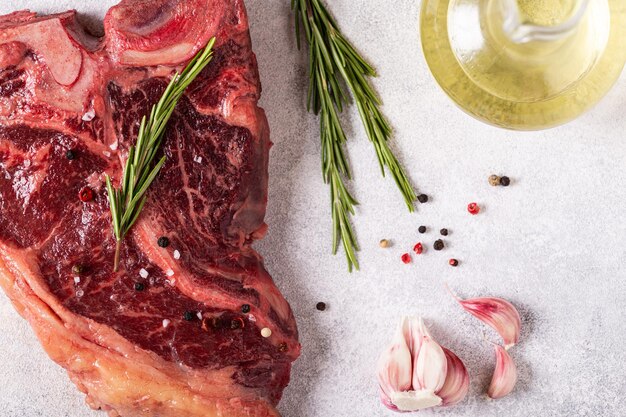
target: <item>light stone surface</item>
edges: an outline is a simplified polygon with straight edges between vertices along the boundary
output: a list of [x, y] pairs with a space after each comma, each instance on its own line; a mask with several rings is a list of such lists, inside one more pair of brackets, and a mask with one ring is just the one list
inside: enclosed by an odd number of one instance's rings
[[[486, 126], [464, 114], [440, 91], [428, 71], [418, 43], [418, 0], [331, 0], [332, 8], [346, 33], [378, 68], [381, 77], [375, 83], [396, 133], [394, 145], [418, 188], [431, 196], [431, 202], [409, 215], [391, 180], [380, 177], [372, 147], [364, 135], [354, 108], [344, 118], [350, 138], [349, 153], [356, 180], [350, 186], [361, 203], [354, 224], [362, 250], [359, 254], [362, 272], [347, 274], [343, 255], [331, 256], [328, 190], [320, 176], [318, 121], [304, 111], [307, 79], [303, 55], [295, 50], [288, 0], [248, 0], [252, 33], [264, 87], [263, 101], [273, 132], [269, 210], [270, 235], [258, 245], [276, 282], [292, 305], [299, 323], [303, 352], [279, 409], [285, 417], [373, 417], [394, 415], [379, 404], [374, 369], [379, 353], [389, 342], [401, 315], [421, 314], [432, 327], [433, 335], [465, 361], [473, 381], [467, 401], [453, 409], [421, 412], [421, 416], [590, 416], [624, 416], [626, 389], [626, 354], [622, 345], [626, 335], [626, 84], [626, 75], [604, 101], [591, 112], [565, 127], [534, 133], [515, 133]], [[4, 417], [94, 417], [103, 415], [89, 410], [63, 370], [48, 360], [27, 324], [19, 318], [3, 294], [0, 298], [0, 414]], [[492, 348], [482, 340], [483, 332], [494, 341], [497, 336], [459, 308], [443, 287], [446, 282], [463, 297], [494, 295], [510, 299], [524, 315], [522, 341], [512, 352], [519, 369], [519, 383], [514, 393], [501, 401], [488, 401], [483, 394], [494, 366]], [[116, 0], [5, 0], [0, 3], [0, 13], [28, 7], [43, 13], [75, 7], [95, 23]], [[420, 239], [430, 248], [408, 267], [398, 259]], [[509, 188], [491, 188], [486, 180], [491, 173], [508, 174], [514, 181]], [[445, 251], [435, 252], [430, 249], [442, 226], [450, 229]], [[481, 204], [484, 212], [472, 218], [464, 209], [471, 200]], [[393, 240], [393, 248], [381, 249], [377, 244], [382, 237]], [[462, 260], [455, 270], [446, 264], [450, 256]], [[324, 312], [315, 311], [317, 301], [325, 301], [329, 308]], [[416, 230], [423, 223], [431, 232], [420, 237]]]

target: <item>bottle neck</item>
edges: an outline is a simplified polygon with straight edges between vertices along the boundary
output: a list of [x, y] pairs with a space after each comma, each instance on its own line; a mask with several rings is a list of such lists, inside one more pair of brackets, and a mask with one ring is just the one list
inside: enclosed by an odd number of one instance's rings
[[[570, 5], [565, 11], [565, 6], [558, 7], [550, 6], [551, 1], [531, 0], [500, 0], [503, 16], [503, 30], [513, 43], [525, 43], [533, 41], [553, 41], [558, 40], [570, 34], [577, 27], [587, 10], [590, 0], [571, 0]], [[539, 10], [543, 7], [552, 9], [552, 18], [548, 20], [537, 20], [533, 10]]]

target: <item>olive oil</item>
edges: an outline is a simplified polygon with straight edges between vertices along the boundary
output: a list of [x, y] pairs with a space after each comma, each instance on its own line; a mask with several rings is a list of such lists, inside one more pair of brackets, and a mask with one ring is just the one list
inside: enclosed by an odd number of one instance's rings
[[[626, 60], [626, 0], [590, 0], [585, 9], [578, 0], [498, 0], [424, 0], [422, 5], [421, 32], [423, 50], [431, 71], [444, 90], [459, 106], [472, 115], [491, 124], [511, 129], [530, 130], [552, 127], [574, 119], [599, 101], [611, 88], [619, 76]], [[505, 29], [516, 18], [519, 22], [518, 27], [527, 31], [528, 36], [518, 39]]]

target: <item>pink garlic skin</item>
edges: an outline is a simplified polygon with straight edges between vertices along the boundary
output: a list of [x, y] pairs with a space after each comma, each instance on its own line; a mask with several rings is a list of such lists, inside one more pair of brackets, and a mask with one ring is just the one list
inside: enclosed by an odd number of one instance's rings
[[500, 399], [510, 394], [514, 388], [517, 381], [517, 369], [511, 357], [505, 348], [494, 343], [496, 358], [496, 365], [492, 379], [488, 391], [488, 396], [493, 399]]
[[454, 353], [447, 349], [443, 348], [447, 361], [448, 371], [446, 381], [438, 394], [443, 400], [442, 406], [452, 406], [462, 401], [468, 393], [470, 381], [468, 373], [464, 364]]
[[502, 338], [505, 344], [505, 349], [509, 349], [519, 342], [521, 327], [521, 320], [518, 310], [509, 302], [500, 298], [491, 298], [487, 297], [464, 300], [456, 297], [458, 301], [465, 310], [496, 330]]
[[377, 375], [380, 388], [381, 402], [390, 409], [399, 412], [409, 412], [441, 405], [453, 405], [464, 399], [469, 388], [469, 376], [465, 367], [462, 362], [455, 354], [439, 345], [432, 337], [421, 319], [405, 317], [390, 347], [383, 352], [379, 361]]

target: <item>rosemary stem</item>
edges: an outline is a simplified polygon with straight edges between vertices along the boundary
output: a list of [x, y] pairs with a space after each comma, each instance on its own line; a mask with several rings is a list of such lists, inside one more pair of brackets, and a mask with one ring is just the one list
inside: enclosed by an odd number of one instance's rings
[[116, 246], [114, 260], [114, 267], [113, 271], [116, 272], [118, 272], [119, 268], [120, 254], [121, 250], [121, 240], [116, 240]]

